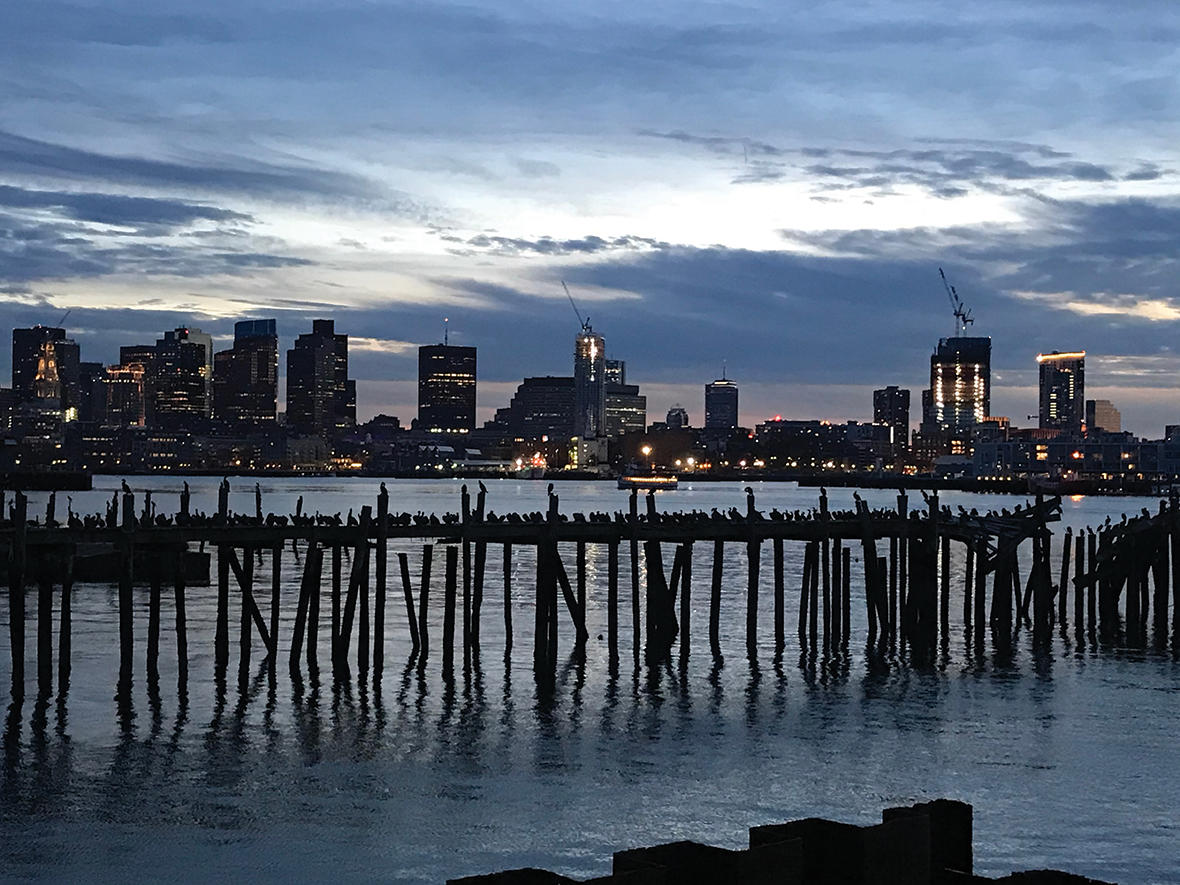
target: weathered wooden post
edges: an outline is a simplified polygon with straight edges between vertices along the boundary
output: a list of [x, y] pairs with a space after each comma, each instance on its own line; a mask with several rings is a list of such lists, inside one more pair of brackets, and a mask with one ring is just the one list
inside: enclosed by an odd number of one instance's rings
[[713, 556], [710, 593], [709, 637], [711, 650], [714, 657], [718, 659], [721, 655], [719, 636], [719, 629], [721, 590], [723, 575], [723, 565], [724, 543], [721, 539], [715, 539], [713, 546]]
[[411, 639], [411, 656], [417, 654], [420, 648], [419, 630], [415, 613], [412, 589], [412, 581], [409, 566], [408, 554], [404, 552], [398, 552], [398, 559], [409, 628]]
[[469, 669], [471, 664], [471, 604], [472, 558], [471, 542], [469, 538], [469, 530], [471, 519], [471, 503], [467, 484], [462, 484], [461, 489], [461, 509], [462, 571], [462, 641], [464, 670]]
[[[375, 591], [373, 626], [373, 665], [376, 679], [383, 668], [385, 637], [384, 639], [387, 589], [388, 543], [389, 517], [389, 493], [383, 481], [380, 486], [377, 502], [375, 582]], [[416, 636], [413, 644], [417, 646]]]
[[641, 645], [640, 628], [639, 564], [637, 490], [632, 487], [629, 497], [630, 554], [632, 623], [633, 633], [633, 660], [638, 665]]
[[453, 545], [447, 545], [445, 549], [444, 619], [443, 626], [443, 653], [442, 664], [444, 677], [450, 679], [453, 671], [454, 641], [459, 550]]
[[129, 492], [123, 494], [120, 544], [121, 562], [119, 588], [120, 664], [119, 693], [125, 696], [130, 689], [132, 680], [134, 637], [133, 632], [133, 541], [132, 536], [135, 521], [133, 496]]
[[691, 602], [691, 588], [693, 541], [689, 539], [682, 544], [683, 556], [683, 562], [680, 577], [680, 639], [679, 662], [682, 669], [687, 664], [690, 648]]
[[52, 564], [52, 553], [48, 547], [42, 550], [38, 567], [38, 608], [37, 617], [38, 633], [37, 648], [38, 670], [38, 692], [40, 697], [47, 697], [52, 691], [52, 661], [53, 657], [52, 640], [52, 611], [53, 579], [51, 570]]
[[[58, 696], [64, 696], [68, 689], [70, 678], [71, 662], [72, 618], [71, 612], [74, 558], [75, 548], [71, 543], [64, 554], [64, 569], [62, 579], [59, 627], [58, 666]], [[3, 509], [0, 503], [0, 512]]]
[[428, 604], [432, 563], [433, 545], [427, 543], [423, 548], [421, 583], [419, 597], [418, 629], [420, 644], [420, 652], [419, 665], [423, 669], [429, 653]]
[[330, 650], [334, 666], [338, 658], [341, 641], [341, 619], [342, 615], [341, 604], [342, 564], [341, 547], [338, 541], [332, 545], [331, 562], [331, 635]]
[[254, 604], [253, 599], [253, 576], [255, 553], [253, 546], [245, 546], [243, 550], [240, 573], [238, 577], [240, 587], [241, 607], [239, 641], [239, 687], [244, 691], [248, 685], [252, 643], [251, 628], [251, 608]]
[[9, 581], [9, 616], [10, 644], [12, 664], [11, 677], [13, 699], [18, 700], [24, 697], [25, 659], [25, 574], [27, 560], [27, 496], [17, 489], [14, 493], [14, 541], [11, 555]]
[[504, 543], [503, 548], [503, 556], [502, 560], [503, 572], [503, 616], [505, 636], [505, 653], [509, 652], [512, 648], [513, 640], [512, 613], [512, 543]]
[[186, 591], [185, 556], [186, 546], [182, 544], [178, 550], [175, 559], [174, 589], [175, 622], [178, 692], [182, 698], [187, 695], [188, 662], [186, 608]]
[[1084, 605], [1086, 594], [1082, 581], [1086, 571], [1085, 559], [1086, 555], [1086, 531], [1082, 528], [1074, 541], [1074, 624], [1075, 636], [1080, 640], [1085, 628], [1085, 618]]
[[819, 500], [820, 506], [820, 517], [823, 533], [820, 560], [822, 574], [823, 612], [823, 649], [825, 653], [830, 652], [831, 630], [831, 585], [830, 562], [830, 544], [829, 531], [827, 523], [829, 518], [828, 499], [826, 488], [822, 488]]
[[949, 637], [949, 626], [951, 562], [950, 549], [951, 539], [944, 531], [940, 539], [941, 543], [940, 578], [940, 601], [939, 605], [940, 617], [940, 629], [944, 638]]
[[[282, 542], [280, 541], [271, 546], [271, 588], [270, 611], [270, 635], [274, 650], [268, 656], [268, 675], [273, 680], [277, 672], [279, 621], [281, 589], [281, 578]], [[308, 650], [315, 649], [313, 644]], [[313, 634], [316, 628], [312, 628]]]
[[[842, 618], [843, 609], [842, 598], [843, 581], [841, 576], [842, 556], [842, 542], [840, 538], [832, 537], [831, 543], [832, 607], [832, 630], [831, 645], [834, 652], [838, 648], [843, 631]], [[871, 563], [867, 563], [865, 568], [866, 582], [866, 600], [871, 606], [871, 592], [867, 592], [871, 584]]]
[[1059, 583], [1058, 612], [1060, 630], [1063, 636], [1067, 628], [1068, 585], [1070, 570], [1070, 559], [1073, 546], [1072, 527], [1067, 527], [1063, 539], [1062, 556]]
[[775, 654], [781, 654], [785, 646], [785, 587], [784, 564], [784, 542], [782, 537], [774, 537], [773, 542], [774, 603]]
[[615, 539], [608, 541], [608, 648], [609, 660], [613, 665], [618, 659], [618, 602], [619, 542]]
[[[481, 614], [483, 598], [484, 580], [486, 569], [487, 541], [481, 536], [475, 543], [471, 623], [471, 641], [473, 654], [478, 654], [480, 642]], [[480, 480], [475, 509], [475, 522], [482, 526], [485, 520], [486, 488]]]
[[811, 547], [809, 542], [804, 548], [804, 555], [798, 611], [798, 636], [801, 652], [808, 648], [807, 636], [808, 616], [811, 579]]
[[149, 552], [150, 559], [148, 567], [149, 579], [149, 611], [147, 645], [147, 676], [150, 683], [158, 683], [159, 677], [158, 661], [159, 657], [159, 644], [161, 624], [161, 601], [162, 589], [161, 570], [162, 564], [160, 555], [155, 549]]
[[216, 678], [223, 678], [228, 665], [229, 650], [228, 623], [229, 575], [229, 547], [227, 543], [228, 504], [229, 484], [226, 478], [219, 484], [218, 507], [218, 522], [222, 535], [217, 542], [217, 590], [214, 661]]

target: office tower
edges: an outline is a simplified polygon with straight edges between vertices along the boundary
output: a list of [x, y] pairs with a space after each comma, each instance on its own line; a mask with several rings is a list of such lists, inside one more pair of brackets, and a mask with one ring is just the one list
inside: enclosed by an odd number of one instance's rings
[[626, 385], [626, 365], [624, 360], [605, 359], [605, 376], [607, 385]]
[[355, 382], [348, 379], [348, 335], [335, 333], [333, 320], [313, 320], [312, 332], [300, 335], [287, 354], [287, 405], [286, 418], [288, 427], [300, 434], [327, 436], [352, 428], [355, 424]]
[[181, 327], [167, 332], [156, 343], [149, 372], [152, 403], [151, 424], [165, 429], [188, 430], [208, 416], [210, 410], [209, 401], [208, 376], [210, 337], [199, 331]]
[[541, 376], [525, 378], [510, 401], [507, 418], [508, 431], [515, 437], [522, 439], [569, 439], [573, 434], [575, 407], [574, 379], [569, 376]]
[[605, 399], [605, 434], [609, 437], [619, 436], [634, 431], [643, 431], [646, 426], [646, 397], [640, 394], [638, 385], [616, 384], [607, 384]]
[[187, 340], [202, 345], [205, 361], [201, 371], [201, 376], [204, 383], [204, 409], [203, 416], [207, 418], [211, 416], [212, 410], [213, 391], [212, 390], [214, 357], [212, 336], [197, 328], [190, 327], [185, 330]]
[[[36, 326], [26, 329], [14, 329], [12, 343], [12, 385], [17, 402], [29, 402], [36, 399], [57, 401], [64, 420], [69, 421], [77, 418], [81, 398], [80, 349], [75, 341], [65, 338], [65, 329], [43, 326]], [[43, 377], [39, 394], [36, 388], [38, 370], [42, 367], [55, 376], [53, 391]]]
[[102, 422], [105, 416], [106, 392], [105, 386], [107, 375], [106, 367], [100, 362], [80, 362], [79, 387], [78, 420], [90, 423]]
[[65, 329], [37, 325], [31, 328], [13, 329], [12, 336], [12, 388], [18, 401], [27, 401], [36, 398], [34, 387], [39, 361], [43, 356], [45, 343], [65, 340]]
[[727, 430], [737, 428], [739, 419], [739, 389], [735, 382], [727, 378], [723, 371], [723, 377], [705, 385], [705, 430]]
[[960, 431], [978, 424], [990, 413], [990, 361], [991, 341], [990, 337], [952, 337], [940, 339], [937, 349], [931, 357], [929, 411], [924, 417], [924, 424], [943, 430]]
[[910, 406], [910, 390], [891, 385], [881, 389], [874, 390], [873, 395], [874, 418], [872, 423], [889, 427], [891, 431], [891, 442], [896, 446], [903, 448], [908, 447], [909, 441]]
[[682, 406], [678, 404], [674, 404], [667, 413], [666, 418], [667, 427], [671, 429], [681, 429], [689, 427], [689, 417], [686, 409]]
[[105, 392], [105, 408], [100, 420], [105, 424], [112, 426], [144, 426], [147, 422], [146, 368], [141, 362], [130, 362], [125, 365], [109, 366], [106, 371]]
[[1048, 354], [1038, 354], [1040, 402], [1039, 427], [1049, 429], [1059, 429], [1080, 434], [1085, 416], [1084, 381], [1084, 351], [1060, 353], [1055, 351]]
[[275, 319], [259, 319], [236, 322], [233, 349], [218, 352], [214, 358], [213, 399], [213, 418], [239, 431], [274, 426], [276, 420], [278, 368], [278, 338]]
[[1111, 401], [1103, 399], [1086, 400], [1086, 426], [1088, 431], [1103, 431], [1113, 433], [1121, 432], [1121, 414]]
[[605, 434], [605, 394], [606, 390], [605, 361], [605, 342], [602, 336], [595, 334], [587, 321], [575, 340], [574, 371], [575, 410], [573, 435], [586, 439], [596, 438]]
[[475, 347], [438, 344], [419, 347], [418, 371], [418, 429], [430, 433], [469, 433], [475, 426], [477, 370], [477, 355]]

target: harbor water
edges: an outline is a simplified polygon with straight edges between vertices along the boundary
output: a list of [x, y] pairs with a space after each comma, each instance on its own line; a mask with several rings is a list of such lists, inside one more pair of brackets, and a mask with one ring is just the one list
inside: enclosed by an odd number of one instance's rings
[[[214, 590], [189, 588], [187, 697], [177, 693], [174, 636], [162, 631], [159, 692], [148, 691], [143, 661], [148, 591], [135, 588], [137, 657], [131, 711], [118, 711], [114, 696], [119, 670], [117, 595], [114, 585], [78, 584], [72, 589], [73, 663], [68, 693], [38, 699], [32, 642], [25, 697], [6, 703], [0, 776], [0, 881], [214, 881], [239, 880], [438, 883], [452, 876], [539, 865], [573, 876], [604, 875], [615, 850], [686, 838], [740, 848], [748, 827], [812, 815], [870, 824], [883, 807], [945, 796], [974, 805], [976, 871], [988, 875], [1046, 866], [1122, 883], [1180, 882], [1180, 666], [1171, 652], [1100, 648], [1055, 634], [1051, 648], [1034, 653], [1028, 630], [1019, 635], [1011, 662], [967, 654], [961, 619], [961, 549], [952, 561], [951, 635], [932, 667], [914, 668], [898, 655], [881, 666], [866, 661], [858, 545], [854, 547], [852, 644], [847, 654], [801, 662], [794, 631], [803, 545], [786, 544], [787, 651], [774, 655], [771, 557], [763, 552], [758, 655], [745, 654], [745, 545], [727, 544], [721, 613], [722, 662], [711, 656], [706, 632], [711, 545], [697, 544], [688, 666], [648, 667], [632, 658], [629, 561], [622, 551], [620, 665], [612, 669], [606, 650], [606, 548], [588, 547], [588, 644], [584, 659], [574, 655], [574, 628], [562, 609], [557, 684], [552, 695], [538, 692], [531, 670], [534, 560], [528, 549], [513, 548], [513, 644], [506, 654], [500, 551], [489, 547], [479, 654], [471, 667], [443, 680], [437, 644], [424, 671], [406, 667], [410, 651], [396, 559], [391, 560], [384, 670], [335, 685], [326, 667], [295, 682], [286, 669], [299, 575], [287, 548], [277, 679], [270, 681], [257, 644], [251, 680], [241, 691], [232, 660], [228, 685], [213, 679]], [[346, 515], [376, 501], [378, 479], [283, 478], [261, 480], [264, 510], [289, 514], [301, 495], [305, 512]], [[1151, 498], [1066, 498], [1061, 523], [1053, 525], [1053, 559], [1059, 561], [1062, 532], [1157, 506]], [[457, 512], [461, 481], [388, 480], [391, 512]], [[682, 481], [679, 490], [657, 495], [660, 510], [745, 508], [744, 484]], [[609, 482], [556, 483], [562, 513], [626, 510], [628, 496]], [[495, 513], [545, 511], [546, 482], [489, 480], [487, 508]], [[819, 491], [788, 484], [752, 484], [760, 511], [811, 509]], [[94, 491], [57, 496], [57, 512], [100, 513], [119, 486], [118, 478], [96, 477]], [[161, 512], [175, 511], [183, 480], [172, 477], [129, 478], [139, 509], [146, 489]], [[10, 690], [9, 595], [0, 592], [0, 693]], [[1024, 502], [1008, 497], [944, 492], [941, 502], [981, 510]], [[216, 511], [218, 478], [192, 478], [192, 510]], [[231, 480], [231, 510], [254, 513], [254, 479]], [[442, 622], [441, 563], [436, 551], [429, 628], [439, 637]], [[416, 594], [422, 544], [397, 542], [390, 552], [408, 551]], [[894, 491], [862, 491], [872, 507], [895, 507]], [[852, 509], [853, 489], [831, 489], [831, 508]], [[35, 637], [36, 589], [28, 593], [27, 634]], [[30, 494], [29, 516], [44, 514], [46, 494]], [[269, 555], [256, 566], [256, 580], [269, 587]], [[230, 617], [232, 656], [237, 650], [235, 600]]]

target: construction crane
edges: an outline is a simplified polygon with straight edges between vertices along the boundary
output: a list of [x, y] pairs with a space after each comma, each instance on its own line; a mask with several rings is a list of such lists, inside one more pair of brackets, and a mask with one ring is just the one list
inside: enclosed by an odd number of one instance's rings
[[968, 325], [973, 324], [974, 320], [970, 310], [966, 308], [953, 285], [949, 284], [943, 269], [939, 266], [939, 273], [952, 307], [955, 320], [955, 337], [961, 336], [965, 332]]
[[566, 283], [562, 279], [561, 284], [569, 300], [579, 322], [582, 333], [590, 333], [592, 330], [590, 324], [590, 319], [587, 315], [584, 319], [579, 311]]

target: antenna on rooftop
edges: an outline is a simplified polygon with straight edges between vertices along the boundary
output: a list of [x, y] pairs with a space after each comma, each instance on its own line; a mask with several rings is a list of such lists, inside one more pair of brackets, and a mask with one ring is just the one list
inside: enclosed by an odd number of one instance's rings
[[449, 346], [449, 318], [444, 316], [444, 346]]

